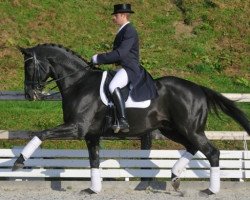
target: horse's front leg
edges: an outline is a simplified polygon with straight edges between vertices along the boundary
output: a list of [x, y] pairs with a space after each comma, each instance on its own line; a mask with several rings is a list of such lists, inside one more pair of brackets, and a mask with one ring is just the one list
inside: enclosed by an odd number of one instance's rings
[[80, 137], [79, 134], [79, 125], [75, 124], [71, 124], [67, 125], [66, 123], [55, 128], [42, 131], [38, 132], [32, 132], [29, 137], [33, 139], [25, 146], [17, 160], [15, 162], [12, 168], [12, 171], [15, 171], [19, 169], [24, 167], [24, 161], [25, 161], [31, 157], [31, 156], [37, 148], [41, 145], [42, 141], [46, 140], [47, 139], [77, 139]]
[[100, 171], [99, 167], [100, 165], [99, 152], [99, 148], [100, 138], [98, 137], [90, 137], [86, 136], [85, 138], [88, 149], [89, 154], [89, 158], [91, 170], [91, 187], [85, 191], [87, 191], [90, 193], [98, 193], [101, 191], [102, 187]]

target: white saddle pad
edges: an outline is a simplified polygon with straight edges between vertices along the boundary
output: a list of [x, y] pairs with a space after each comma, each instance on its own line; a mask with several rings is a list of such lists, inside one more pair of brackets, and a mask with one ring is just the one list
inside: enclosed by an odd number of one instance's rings
[[[126, 102], [125, 103], [125, 107], [128, 108], [146, 108], [150, 106], [151, 102], [151, 100], [149, 100], [138, 102], [133, 101], [133, 100], [130, 95], [129, 96]], [[110, 104], [109, 103], [105, 93], [104, 92], [104, 85], [107, 75], [107, 71], [104, 71], [102, 77], [102, 79], [100, 87], [100, 95], [102, 102], [106, 105]]]

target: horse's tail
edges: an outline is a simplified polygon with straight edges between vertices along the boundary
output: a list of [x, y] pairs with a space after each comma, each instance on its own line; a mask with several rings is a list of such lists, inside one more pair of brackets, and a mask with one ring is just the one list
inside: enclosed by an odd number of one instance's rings
[[236, 106], [235, 102], [230, 100], [219, 93], [208, 88], [201, 86], [201, 87], [204, 92], [206, 96], [208, 106], [209, 110], [213, 109], [217, 115], [218, 117], [218, 109], [222, 110], [224, 113], [231, 117], [243, 127], [250, 136], [250, 123], [248, 119], [247, 118], [246, 114], [242, 111]]

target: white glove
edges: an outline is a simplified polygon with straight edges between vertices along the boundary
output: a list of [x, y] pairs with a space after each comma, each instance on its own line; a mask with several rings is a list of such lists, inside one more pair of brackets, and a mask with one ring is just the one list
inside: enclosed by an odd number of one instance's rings
[[97, 58], [98, 54], [95, 54], [94, 57], [93, 55], [91, 60], [93, 64], [97, 64], [98, 63]]

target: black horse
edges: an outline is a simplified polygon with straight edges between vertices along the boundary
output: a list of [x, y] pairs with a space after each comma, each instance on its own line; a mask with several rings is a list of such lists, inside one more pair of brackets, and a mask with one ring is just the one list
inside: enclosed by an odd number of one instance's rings
[[[42, 89], [48, 84], [48, 78], [51, 77], [56, 83], [61, 93], [64, 124], [52, 129], [32, 133], [32, 136], [36, 136], [39, 140], [43, 141], [47, 139], [77, 139], [81, 140], [85, 139], [88, 147], [91, 171], [92, 192], [101, 192], [101, 181], [99, 171], [99, 142], [101, 136], [112, 136], [119, 137], [141, 136], [154, 130], [159, 129], [163, 135], [172, 140], [183, 145], [186, 149], [186, 152], [174, 166], [172, 170], [172, 184], [176, 190], [179, 185], [179, 178], [181, 172], [196, 153], [198, 151], [202, 152], [209, 161], [211, 166], [210, 173], [210, 187], [203, 191], [208, 194], [213, 194], [218, 192], [220, 188], [219, 163], [220, 152], [212, 144], [207, 138], [204, 132], [208, 113], [211, 109], [217, 112], [218, 108], [231, 117], [237, 122], [250, 134], [250, 124], [246, 116], [234, 103], [217, 92], [189, 81], [170, 76], [160, 78], [155, 80], [155, 84], [157, 88], [159, 96], [151, 101], [150, 107], [144, 108], [127, 108], [127, 113], [130, 126], [130, 132], [126, 133], [116, 134], [110, 129], [103, 131], [103, 122], [106, 114], [107, 108], [102, 102], [100, 98], [99, 91], [103, 71], [89, 65], [88, 62], [75, 53], [68, 49], [59, 45], [51, 44], [44, 44], [29, 48], [19, 48], [24, 56], [25, 70], [25, 97], [30, 100], [43, 99]], [[21, 154], [13, 166], [13, 171], [24, 166], [24, 155]], [[40, 145], [39, 141], [36, 147]], [[32, 149], [29, 154], [33, 153]]]

